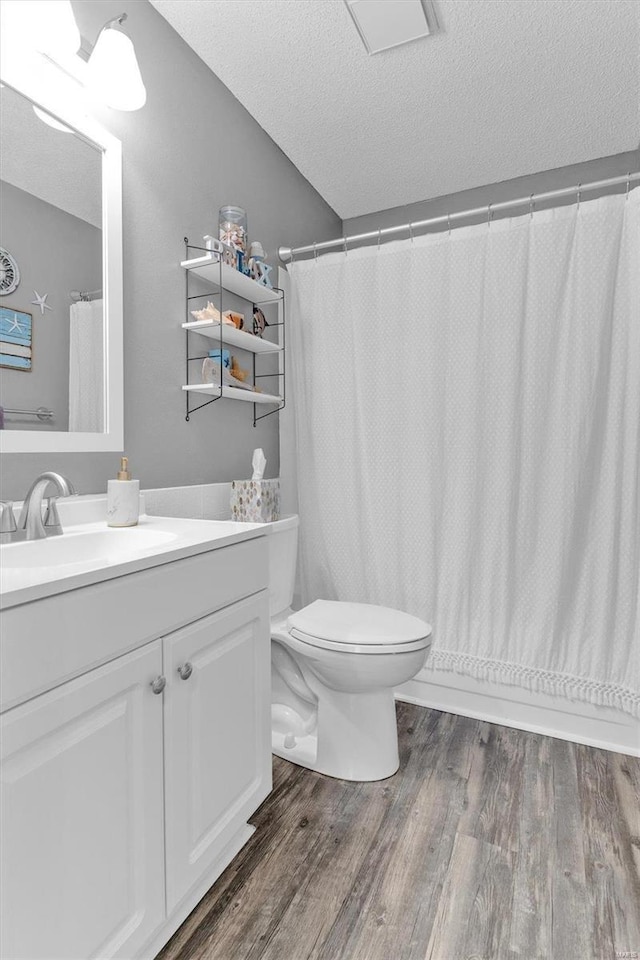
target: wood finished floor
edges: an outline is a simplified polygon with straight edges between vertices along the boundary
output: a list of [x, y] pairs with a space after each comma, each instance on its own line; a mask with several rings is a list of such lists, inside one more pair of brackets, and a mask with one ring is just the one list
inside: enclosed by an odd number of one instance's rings
[[253, 817], [256, 833], [163, 950], [158, 960], [472, 960], [619, 960], [640, 958], [640, 760], [406, 704], [397, 704], [401, 770], [391, 779], [366, 785], [333, 780], [275, 759], [273, 792]]

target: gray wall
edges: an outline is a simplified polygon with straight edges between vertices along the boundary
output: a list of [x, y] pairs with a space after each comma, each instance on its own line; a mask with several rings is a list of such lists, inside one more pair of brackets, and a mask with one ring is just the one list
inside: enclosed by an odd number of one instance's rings
[[[221, 399], [184, 422], [184, 337], [180, 325], [184, 311], [184, 275], [178, 264], [184, 255], [183, 236], [198, 242], [204, 233], [216, 233], [220, 205], [236, 202], [247, 210], [250, 236], [263, 242], [270, 262], [277, 264], [277, 245], [302, 245], [313, 237], [327, 240], [341, 232], [341, 221], [250, 115], [146, 0], [75, 0], [73, 6], [81, 33], [93, 43], [103, 23], [125, 11], [130, 15], [125, 28], [134, 41], [148, 96], [144, 109], [130, 114], [105, 111], [95, 116], [123, 142], [125, 442], [133, 473], [146, 488], [223, 481], [249, 475], [252, 450], [261, 445], [268, 459], [267, 476], [278, 473], [278, 418], [276, 414], [252, 428], [252, 405]], [[82, 493], [105, 491], [107, 478], [116, 474], [118, 454], [13, 454], [2, 457], [2, 496], [21, 498], [32, 478], [42, 469], [57, 469], [69, 476]], [[261, 85], [256, 76], [256, 96]]]
[[[631, 151], [578, 164], [546, 171], [416, 203], [411, 205], [392, 208], [343, 221], [344, 235], [352, 235], [465, 210], [561, 188], [622, 175], [640, 170], [640, 151]], [[575, 202], [570, 198], [539, 204], [538, 209]], [[494, 215], [496, 219], [502, 216], [512, 217], [521, 211], [517, 209]], [[471, 225], [485, 217], [464, 220], [464, 225]], [[589, 191], [584, 194], [584, 199], [595, 198], [599, 194]], [[431, 229], [440, 230], [447, 228], [440, 226]], [[394, 240], [403, 238], [400, 233]]]
[[[15, 292], [0, 299], [1, 306], [32, 314], [32, 333], [33, 369], [28, 373], [2, 368], [0, 379], [0, 405], [11, 408], [34, 409], [40, 406], [53, 408], [56, 422], [50, 424], [40, 423], [34, 418], [6, 417], [7, 429], [67, 430], [68, 424], [69, 372], [69, 315], [71, 290], [96, 290], [102, 287], [102, 232], [94, 226], [10, 184], [0, 181], [0, 245], [11, 252], [20, 267], [21, 283]], [[39, 308], [31, 303], [37, 290], [40, 295], [47, 294], [47, 304], [53, 309], [42, 314]]]

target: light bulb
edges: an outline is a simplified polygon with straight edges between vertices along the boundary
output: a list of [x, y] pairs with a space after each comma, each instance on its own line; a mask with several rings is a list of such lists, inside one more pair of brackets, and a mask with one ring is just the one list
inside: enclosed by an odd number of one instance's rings
[[2, 28], [11, 42], [22, 48], [29, 48], [45, 53], [54, 59], [76, 54], [81, 44], [81, 38], [74, 16], [70, 0], [2, 0]]
[[146, 103], [146, 90], [143, 83], [133, 44], [127, 35], [113, 28], [104, 28], [100, 35], [88, 61], [87, 84], [92, 93], [108, 106], [118, 110], [131, 111], [141, 108]]

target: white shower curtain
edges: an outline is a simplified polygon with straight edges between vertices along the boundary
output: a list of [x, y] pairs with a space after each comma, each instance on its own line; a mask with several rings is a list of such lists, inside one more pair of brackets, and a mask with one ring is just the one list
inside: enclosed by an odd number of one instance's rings
[[423, 617], [435, 625], [430, 665], [640, 713], [640, 189], [627, 196], [615, 196], [436, 235], [324, 256], [292, 264], [295, 316], [288, 336], [296, 436], [303, 602], [320, 597], [388, 604]]
[[93, 301], [83, 301], [72, 304], [70, 310], [69, 417], [69, 432], [104, 432], [104, 342], [103, 324], [104, 302], [101, 298]]

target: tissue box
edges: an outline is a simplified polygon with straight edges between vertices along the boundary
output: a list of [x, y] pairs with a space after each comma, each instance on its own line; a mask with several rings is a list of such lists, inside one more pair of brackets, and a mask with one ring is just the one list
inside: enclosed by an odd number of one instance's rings
[[261, 523], [271, 522], [280, 519], [280, 483], [279, 479], [261, 480], [236, 480], [231, 483], [231, 519], [235, 521]]

